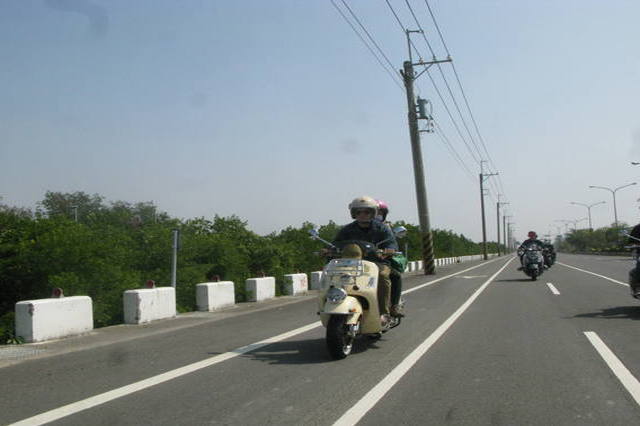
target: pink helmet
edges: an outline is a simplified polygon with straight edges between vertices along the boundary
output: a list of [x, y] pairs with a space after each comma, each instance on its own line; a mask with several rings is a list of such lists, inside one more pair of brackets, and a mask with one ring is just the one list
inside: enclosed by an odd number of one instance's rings
[[385, 201], [381, 200], [376, 200], [376, 201], [378, 205], [378, 212], [380, 216], [381, 214], [382, 220], [383, 221], [385, 221], [387, 216], [389, 212], [389, 208], [387, 203]]

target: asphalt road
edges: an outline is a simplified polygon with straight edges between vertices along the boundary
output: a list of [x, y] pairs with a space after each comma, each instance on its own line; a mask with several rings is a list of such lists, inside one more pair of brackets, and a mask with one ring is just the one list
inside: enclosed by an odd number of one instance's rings
[[508, 425], [627, 425], [640, 423], [640, 301], [631, 298], [625, 282], [632, 263], [630, 258], [560, 255], [556, 264], [534, 283], [516, 269], [519, 263], [508, 257], [438, 268], [438, 276], [406, 276], [407, 319], [377, 342], [362, 338], [347, 359], [332, 362], [325, 349], [324, 330], [319, 324], [314, 296], [281, 299], [263, 304], [249, 304], [221, 313], [188, 315], [146, 326], [120, 326], [96, 331], [90, 335], [46, 344], [21, 346], [22, 356], [3, 361], [0, 349], [0, 425], [25, 420], [24, 424], [107, 425], [129, 424], [144, 425], [206, 424], [263, 425], [399, 424]]

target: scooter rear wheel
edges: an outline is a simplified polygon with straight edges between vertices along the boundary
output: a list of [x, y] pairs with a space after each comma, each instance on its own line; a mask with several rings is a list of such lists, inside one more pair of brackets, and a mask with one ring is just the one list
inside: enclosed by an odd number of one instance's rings
[[333, 359], [345, 359], [351, 352], [355, 338], [348, 335], [348, 328], [346, 323], [347, 315], [332, 315], [327, 325], [326, 338], [327, 347], [330, 355]]

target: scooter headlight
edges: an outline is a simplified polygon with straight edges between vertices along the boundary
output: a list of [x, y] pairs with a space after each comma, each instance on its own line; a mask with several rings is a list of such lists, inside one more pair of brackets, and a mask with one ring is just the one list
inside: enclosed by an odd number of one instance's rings
[[327, 292], [326, 297], [329, 302], [334, 303], [339, 303], [345, 299], [347, 295], [346, 291], [342, 288], [332, 287]]

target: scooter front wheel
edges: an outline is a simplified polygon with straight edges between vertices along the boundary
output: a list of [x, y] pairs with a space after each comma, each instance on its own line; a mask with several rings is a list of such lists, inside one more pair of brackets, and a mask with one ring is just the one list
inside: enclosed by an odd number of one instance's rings
[[329, 319], [327, 326], [326, 337], [326, 342], [330, 356], [334, 359], [345, 359], [351, 352], [355, 338], [348, 333], [348, 327], [346, 323], [347, 317], [346, 315], [332, 315]]

